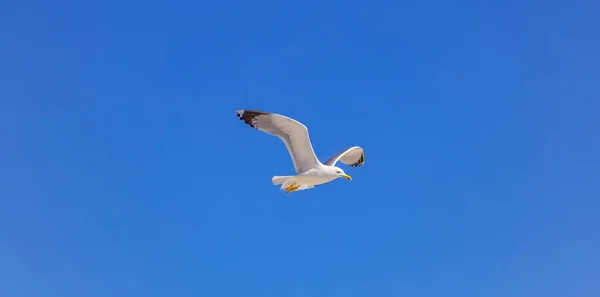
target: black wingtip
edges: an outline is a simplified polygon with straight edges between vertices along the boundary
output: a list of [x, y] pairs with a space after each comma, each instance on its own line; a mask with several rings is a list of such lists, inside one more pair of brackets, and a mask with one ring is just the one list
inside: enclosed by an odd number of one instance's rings
[[354, 163], [349, 165], [349, 166], [354, 167], [359, 167], [363, 165], [364, 163], [364, 152], [363, 152], [360, 157], [358, 161]]
[[269, 115], [270, 113], [254, 110], [238, 110], [237, 109], [236, 114], [239, 119], [243, 121], [250, 126], [254, 128], [255, 128], [253, 121], [257, 116], [264, 115]]

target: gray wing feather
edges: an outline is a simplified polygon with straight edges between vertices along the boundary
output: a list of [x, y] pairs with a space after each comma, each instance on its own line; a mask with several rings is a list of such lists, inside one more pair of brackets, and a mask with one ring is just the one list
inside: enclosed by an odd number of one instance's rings
[[354, 146], [343, 151], [337, 154], [325, 162], [324, 164], [329, 166], [333, 166], [339, 161], [349, 166], [355, 167], [359, 167], [363, 165], [365, 160], [364, 159], [364, 152], [362, 148], [358, 146]]
[[319, 161], [315, 154], [311, 144], [307, 127], [293, 119], [277, 114], [254, 110], [237, 110], [237, 116], [244, 122], [252, 127], [272, 135], [279, 137], [285, 144], [293, 162], [296, 172], [301, 172], [312, 168], [317, 165]]

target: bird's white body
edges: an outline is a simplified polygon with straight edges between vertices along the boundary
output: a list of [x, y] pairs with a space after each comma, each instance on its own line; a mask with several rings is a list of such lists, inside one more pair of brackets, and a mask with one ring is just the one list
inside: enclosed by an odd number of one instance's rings
[[364, 162], [364, 153], [361, 147], [355, 146], [347, 149], [337, 154], [325, 162], [324, 164], [320, 162], [314, 153], [309, 137], [307, 128], [302, 124], [295, 120], [281, 115], [259, 111], [251, 110], [238, 110], [237, 115], [239, 118], [252, 127], [280, 138], [286, 146], [294, 164], [296, 171], [296, 175], [286, 176], [273, 176], [272, 181], [274, 185], [281, 185], [281, 189], [290, 192], [314, 188], [314, 186], [326, 183], [341, 177], [351, 180], [351, 177], [344, 173], [344, 171], [338, 167], [334, 166], [338, 161], [354, 167], [362, 166]]
[[299, 186], [296, 190], [302, 190], [307, 189], [314, 188], [314, 186], [326, 183], [332, 181], [340, 176], [335, 170], [332, 166], [327, 166], [320, 163], [316, 167], [297, 174], [293, 176], [274, 176], [272, 179], [273, 184], [276, 185], [282, 184], [281, 188], [285, 189], [290, 187]]

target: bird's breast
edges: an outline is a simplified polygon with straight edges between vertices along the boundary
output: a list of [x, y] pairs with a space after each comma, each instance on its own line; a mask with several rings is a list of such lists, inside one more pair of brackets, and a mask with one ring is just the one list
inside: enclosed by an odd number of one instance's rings
[[308, 172], [301, 174], [297, 177], [301, 182], [315, 185], [325, 183], [333, 180], [337, 176], [330, 175], [323, 172], [315, 171], [308, 171]]

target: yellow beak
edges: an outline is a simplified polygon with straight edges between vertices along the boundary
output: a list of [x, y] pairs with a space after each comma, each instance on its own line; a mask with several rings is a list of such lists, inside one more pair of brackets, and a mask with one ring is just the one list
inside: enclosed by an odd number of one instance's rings
[[352, 180], [352, 179], [349, 175], [345, 174], [340, 175], [344, 178], [349, 179], [347, 180]]

